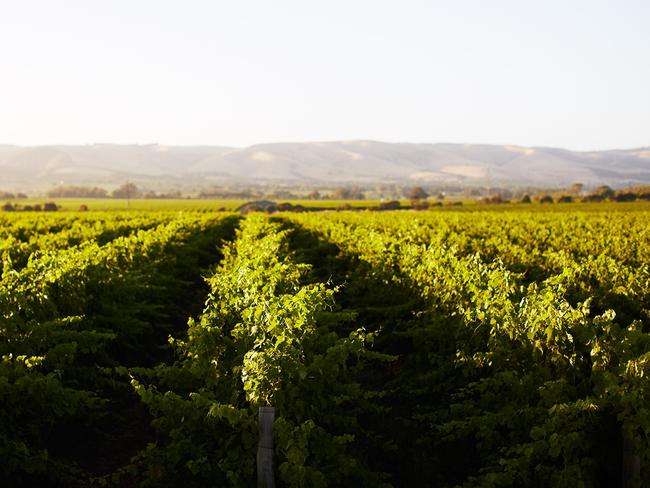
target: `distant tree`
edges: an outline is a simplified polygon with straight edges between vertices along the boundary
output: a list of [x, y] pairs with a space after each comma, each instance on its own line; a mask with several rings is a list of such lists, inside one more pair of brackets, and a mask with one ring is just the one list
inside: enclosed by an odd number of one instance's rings
[[573, 184], [569, 190], [569, 192], [573, 195], [581, 195], [584, 189], [584, 184], [578, 182]]
[[592, 194], [586, 195], [580, 200], [583, 202], [598, 202], [603, 201], [603, 197], [599, 195], [591, 193]]
[[377, 209], [382, 211], [387, 210], [396, 210], [400, 209], [401, 205], [399, 201], [395, 200], [390, 200], [392, 201], [382, 202], [378, 205]]
[[500, 204], [509, 203], [509, 200], [506, 199], [501, 196], [501, 194], [495, 194], [497, 195], [483, 197], [480, 201], [480, 203], [491, 204]]
[[339, 187], [334, 190], [331, 195], [332, 199], [341, 200], [350, 199], [351, 197], [351, 191], [349, 188], [343, 187]]
[[97, 187], [92, 187], [68, 185], [66, 186], [59, 186], [48, 191], [47, 196], [51, 198], [103, 198], [107, 197], [108, 193], [105, 189]]
[[88, 206], [84, 204], [80, 205], [79, 211], [81, 212], [85, 212], [89, 210]]
[[[166, 192], [164, 193], [160, 193], [156, 195], [155, 192], [149, 192], [156, 196], [153, 198], [166, 199], [178, 199], [182, 198], [182, 194], [181, 191], [177, 190], [173, 190], [173, 191]], [[187, 196], [188, 199], [191, 196]]]
[[602, 185], [597, 187], [594, 191], [583, 197], [582, 201], [587, 202], [596, 202], [606, 200], [610, 200], [615, 198], [616, 192], [610, 187], [606, 185]]
[[53, 202], [46, 202], [43, 206], [43, 210], [46, 211], [57, 211], [59, 208], [57, 204]]
[[139, 188], [135, 184], [131, 183], [125, 183], [114, 190], [110, 195], [114, 198], [124, 198], [129, 199], [134, 198], [138, 198], [140, 194]]
[[547, 194], [542, 196], [541, 196], [539, 200], [540, 203], [553, 203], [554, 201], [552, 196]]
[[573, 202], [573, 197], [570, 195], [563, 195], [559, 197], [557, 201], [559, 203], [569, 203]]
[[425, 210], [429, 209], [431, 203], [427, 200], [413, 200], [412, 199], [411, 204], [412, 209], [417, 210]]
[[287, 202], [283, 202], [283, 203], [278, 204], [277, 209], [279, 211], [290, 211], [293, 209], [293, 205], [292, 204]]
[[314, 190], [307, 195], [306, 198], [310, 200], [317, 200], [321, 199], [321, 195], [319, 191], [318, 190]]
[[353, 187], [340, 187], [336, 188], [332, 194], [332, 199], [339, 200], [359, 200], [364, 199], [363, 193], [359, 188]]
[[507, 200], [513, 197], [513, 193], [510, 189], [506, 188], [497, 188], [499, 189], [495, 189], [492, 191], [497, 193], [496, 194], [500, 196], [503, 200]]
[[632, 192], [621, 192], [616, 195], [615, 200], [618, 202], [626, 202], [633, 201], [637, 199], [637, 194], [636, 194]]
[[418, 187], [414, 187], [409, 191], [408, 198], [413, 201], [426, 199], [428, 196], [427, 192], [421, 187], [417, 186]]
[[610, 187], [606, 185], [603, 185], [596, 188], [593, 193], [599, 196], [604, 199], [609, 199], [614, 198], [615, 194], [614, 190]]
[[14, 205], [8, 202], [2, 206], [2, 210], [5, 211], [15, 211], [16, 209]]
[[532, 201], [530, 195], [526, 194], [522, 197], [522, 198], [520, 202], [525, 204], [529, 204], [533, 202]]

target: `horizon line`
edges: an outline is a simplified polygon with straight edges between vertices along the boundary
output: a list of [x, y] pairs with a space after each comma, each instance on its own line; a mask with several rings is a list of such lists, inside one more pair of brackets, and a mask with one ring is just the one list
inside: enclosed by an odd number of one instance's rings
[[357, 138], [355, 139], [331, 139], [317, 140], [260, 142], [247, 145], [232, 145], [212, 143], [180, 144], [173, 144], [157, 142], [99, 142], [71, 143], [59, 142], [53, 143], [19, 144], [7, 142], [0, 142], [0, 146], [6, 146], [20, 148], [73, 147], [114, 146], [128, 146], [145, 147], [152, 146], [169, 147], [190, 148], [194, 147], [221, 148], [238, 150], [251, 148], [257, 146], [267, 146], [289, 144], [302, 144], [307, 145], [312, 144], [355, 143], [363, 142], [396, 145], [402, 144], [411, 145], [430, 145], [479, 146], [512, 147], [530, 149], [556, 149], [581, 153], [621, 151], [628, 151], [650, 149], [650, 144], [631, 147], [615, 147], [596, 149], [572, 149], [563, 146], [541, 145], [527, 145], [507, 143], [459, 142], [438, 141], [434, 142], [389, 141], [367, 138]]

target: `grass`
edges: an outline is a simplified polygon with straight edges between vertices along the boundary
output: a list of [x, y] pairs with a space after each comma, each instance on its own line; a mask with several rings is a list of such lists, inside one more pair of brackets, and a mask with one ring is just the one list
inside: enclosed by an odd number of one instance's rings
[[[163, 211], [216, 211], [221, 209], [229, 211], [233, 211], [243, 204], [251, 200], [235, 199], [135, 199], [131, 200], [106, 198], [99, 199], [85, 198], [62, 198], [56, 199], [40, 198], [31, 198], [12, 202], [21, 206], [41, 204], [47, 201], [55, 201], [60, 207], [60, 211], [78, 211], [81, 205], [86, 205], [90, 211]], [[562, 203], [542, 204], [538, 203], [524, 204], [519, 203], [499, 204], [483, 204], [470, 200], [463, 200], [461, 206], [452, 205], [444, 200], [442, 206], [432, 207], [430, 211], [513, 211], [520, 210], [529, 211], [556, 212], [569, 210], [598, 211], [619, 211], [650, 210], [650, 202], [646, 201], [624, 202], [580, 203]], [[318, 208], [329, 209], [341, 207], [349, 204], [352, 208], [367, 207], [371, 208], [377, 206], [382, 202], [374, 200], [273, 200], [279, 203], [289, 202], [293, 205], [301, 205], [308, 208]], [[400, 204], [407, 207], [411, 202], [404, 200]]]
[[[252, 200], [236, 199], [134, 199], [128, 201], [124, 199], [101, 198], [28, 198], [11, 202], [20, 206], [42, 204], [47, 201], [55, 201], [62, 211], [77, 211], [82, 205], [86, 205], [90, 211], [118, 211], [137, 210], [141, 211], [174, 210], [215, 211], [222, 209], [233, 211], [243, 204]], [[272, 200], [278, 203], [288, 202], [294, 205], [300, 205], [310, 208], [336, 208], [348, 204], [352, 207], [377, 207], [381, 202], [377, 200]], [[403, 201], [402, 206], [408, 205], [409, 201]]]

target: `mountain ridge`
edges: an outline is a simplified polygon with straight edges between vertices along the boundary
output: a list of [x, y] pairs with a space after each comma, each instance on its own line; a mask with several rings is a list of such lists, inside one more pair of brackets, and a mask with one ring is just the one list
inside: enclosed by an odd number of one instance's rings
[[144, 183], [148, 181], [199, 184], [364, 184], [387, 183], [491, 185], [501, 184], [551, 187], [579, 182], [588, 185], [608, 184], [614, 186], [650, 184], [650, 146], [628, 149], [616, 149], [596, 151], [574, 151], [557, 147], [448, 143], [392, 143], [369, 140], [261, 143], [245, 147], [203, 145], [183, 146], [153, 144], [137, 145], [102, 143], [83, 145], [58, 145], [24, 146], [0, 144], [0, 170], [2, 174], [2, 186], [26, 187], [59, 184], [115, 184], [127, 179]]

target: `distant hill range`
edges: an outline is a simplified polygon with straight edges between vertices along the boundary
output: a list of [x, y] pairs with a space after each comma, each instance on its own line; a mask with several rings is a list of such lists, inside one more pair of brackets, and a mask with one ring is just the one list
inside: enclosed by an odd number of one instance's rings
[[548, 187], [567, 186], [577, 181], [589, 186], [604, 184], [615, 186], [650, 184], [650, 147], [634, 149], [579, 152], [556, 148], [498, 145], [438, 143], [434, 144], [391, 143], [357, 140], [356, 141], [259, 144], [244, 148], [213, 146], [119, 145], [110, 144], [26, 147], [0, 144], [0, 189], [15, 187], [46, 187], [55, 184], [117, 184], [125, 181], [158, 183], [227, 184], [360, 184], [397, 182], [419, 184], [506, 185]]

